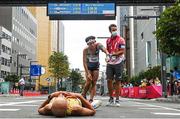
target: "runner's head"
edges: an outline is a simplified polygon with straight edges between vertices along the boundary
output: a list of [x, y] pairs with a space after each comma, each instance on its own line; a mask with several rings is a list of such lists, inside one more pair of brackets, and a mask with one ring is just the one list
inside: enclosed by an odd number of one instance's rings
[[90, 36], [86, 38], [85, 41], [87, 44], [87, 45], [91, 45], [95, 43], [96, 42], [95, 37], [96, 36]]
[[66, 98], [62, 95], [61, 95], [57, 97], [52, 104], [52, 108], [51, 108], [53, 115], [57, 116], [58, 117], [65, 117], [66, 116], [67, 104]]

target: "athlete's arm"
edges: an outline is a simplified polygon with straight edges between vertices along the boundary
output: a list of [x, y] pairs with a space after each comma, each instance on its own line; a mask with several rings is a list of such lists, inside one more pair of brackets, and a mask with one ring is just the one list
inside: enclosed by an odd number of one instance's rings
[[79, 105], [75, 105], [77, 106], [73, 106], [72, 110], [71, 115], [82, 116], [93, 116], [96, 112], [96, 111], [83, 107]]
[[96, 112], [92, 106], [90, 102], [89, 104], [89, 101], [88, 101], [81, 95], [77, 93], [74, 93], [74, 94], [81, 102], [83, 107], [79, 106], [74, 106], [72, 112], [73, 115], [78, 115], [87, 116], [91, 116], [95, 114]]
[[86, 76], [88, 78], [91, 80], [92, 80], [92, 77], [88, 70], [87, 63], [87, 49], [86, 47], [83, 51], [83, 64]]
[[49, 98], [47, 99], [42, 103], [38, 109], [39, 114], [46, 115], [51, 115], [52, 114], [51, 111], [51, 104], [49, 104], [49, 103], [51, 99]]
[[59, 91], [52, 93], [47, 97], [51, 99], [54, 97], [57, 97], [61, 94], [65, 92], [66, 91]]
[[88, 73], [87, 61], [86, 57], [87, 59], [86, 54], [87, 56], [87, 50], [86, 47], [83, 51], [83, 65], [86, 73]]
[[51, 99], [50, 98], [46, 99], [40, 106], [39, 109], [43, 107], [49, 103]]
[[98, 45], [99, 49], [107, 55], [109, 54], [108, 50], [100, 43], [98, 43]]

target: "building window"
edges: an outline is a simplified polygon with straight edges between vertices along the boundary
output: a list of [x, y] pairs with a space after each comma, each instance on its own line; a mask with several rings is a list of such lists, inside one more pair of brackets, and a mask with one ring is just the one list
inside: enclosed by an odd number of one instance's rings
[[146, 44], [146, 67], [148, 67], [152, 65], [151, 56], [151, 41], [147, 41]]
[[6, 48], [5, 49], [5, 45], [2, 45], [2, 52], [6, 53], [5, 52]]
[[1, 64], [4, 65], [5, 63], [4, 64], [4, 59], [5, 58], [1, 57]]
[[141, 36], [141, 40], [144, 40], [144, 33], [142, 31]]

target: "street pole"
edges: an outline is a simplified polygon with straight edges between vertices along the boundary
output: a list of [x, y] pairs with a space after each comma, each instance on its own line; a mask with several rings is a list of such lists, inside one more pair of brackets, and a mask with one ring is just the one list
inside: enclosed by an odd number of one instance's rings
[[20, 68], [20, 78], [22, 75], [22, 71], [23, 65], [21, 63]]
[[[161, 79], [162, 87], [163, 97], [167, 98], [167, 85], [166, 70], [166, 56], [167, 58], [166, 54], [161, 51], [160, 50], [161, 64]], [[163, 7], [162, 6], [160, 7], [156, 10], [156, 13], [159, 17], [160, 15], [163, 11]], [[157, 40], [157, 46], [159, 50], [159, 40]], [[156, 18], [156, 30], [157, 28], [157, 24], [158, 18]]]
[[145, 16], [125, 16], [127, 15], [124, 16], [125, 20], [131, 18], [135, 19], [136, 20], [147, 20], [151, 18], [159, 18], [161, 16], [147, 16], [149, 15]]
[[59, 26], [60, 23], [58, 19], [58, 21], [57, 28], [58, 26], [57, 31], [57, 52], [61, 52], [59, 50], [59, 42], [60, 38], [59, 36], [60, 28], [59, 30], [60, 24]]
[[48, 94], [50, 94], [50, 82], [48, 80]]
[[16, 75], [19, 76], [19, 56], [27, 56], [27, 54], [17, 54], [17, 64]]
[[[30, 87], [30, 91], [31, 89], [31, 82], [32, 82], [30, 68], [29, 71], [30, 72], [29, 75]], [[30, 66], [29, 66], [31, 69], [31, 60], [30, 62]]]
[[39, 89], [38, 89], [40, 92], [40, 75], [39, 78], [39, 84], [38, 82], [39, 86], [38, 84]]
[[166, 54], [162, 52], [160, 53], [161, 55], [161, 79], [162, 85], [163, 97], [167, 98], [167, 86], [166, 81], [167, 83], [166, 74]]
[[18, 71], [19, 65], [18, 67], [19, 63], [19, 54], [17, 54], [17, 65], [16, 74], [18, 77]]

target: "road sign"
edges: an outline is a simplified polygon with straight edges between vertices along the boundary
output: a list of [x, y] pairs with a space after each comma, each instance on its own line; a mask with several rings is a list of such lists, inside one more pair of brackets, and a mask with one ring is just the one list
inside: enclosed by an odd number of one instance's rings
[[45, 74], [45, 68], [43, 67], [41, 67], [41, 75], [44, 74]]
[[41, 69], [42, 69], [41, 65], [31, 65], [30, 68], [30, 75], [33, 76], [40, 76], [41, 74]]
[[52, 19], [70, 20], [94, 20], [111, 19], [115, 19], [116, 13], [116, 7], [115, 3], [48, 3], [48, 11], [47, 13], [51, 20]]

